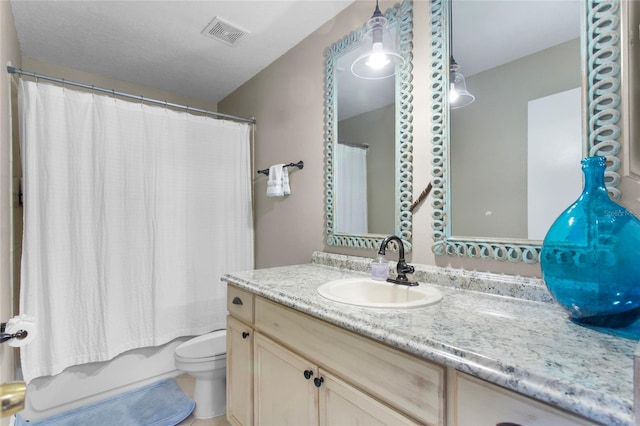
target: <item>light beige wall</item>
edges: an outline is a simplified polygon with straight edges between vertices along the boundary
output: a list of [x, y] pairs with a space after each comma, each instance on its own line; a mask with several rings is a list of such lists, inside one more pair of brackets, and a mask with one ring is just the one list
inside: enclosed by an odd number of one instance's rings
[[324, 229], [324, 133], [323, 123], [324, 103], [324, 49], [340, 37], [361, 26], [374, 10], [370, 1], [358, 1], [293, 48], [225, 99], [219, 103], [219, 110], [227, 113], [253, 117], [257, 119], [255, 146], [255, 169], [263, 169], [273, 164], [304, 161], [306, 166], [302, 170], [290, 169], [290, 181], [292, 194], [285, 198], [269, 198], [265, 197], [267, 177], [263, 175], [254, 175], [255, 181], [256, 267], [262, 267], [302, 263], [308, 262], [313, 251], [323, 249]]
[[[266, 176], [255, 176], [256, 268], [309, 262], [312, 252], [320, 249], [329, 252], [370, 257], [375, 257], [376, 250], [349, 249], [325, 246], [324, 145], [324, 49], [367, 21], [376, 5], [373, 0], [356, 2], [277, 60], [225, 99], [219, 103], [219, 110], [224, 113], [257, 117], [255, 158], [256, 168], [260, 169], [276, 163], [305, 160], [305, 169], [291, 173], [292, 195], [282, 199], [265, 198]], [[424, 190], [431, 178], [430, 99], [430, 72], [431, 56], [428, 0], [415, 0], [414, 5], [414, 64], [413, 81], [414, 199]], [[437, 258], [432, 254], [431, 217], [430, 197], [414, 211], [413, 234], [413, 250], [407, 258], [415, 263], [433, 264], [527, 275], [540, 275], [540, 266], [442, 257]], [[394, 2], [382, 1], [379, 7], [384, 10], [393, 6]]]
[[368, 228], [370, 233], [385, 234], [392, 234], [395, 229], [395, 134], [395, 104], [364, 113], [338, 122], [338, 134], [341, 141], [359, 144], [365, 143], [369, 145], [367, 152], [367, 172]]
[[[10, 233], [11, 225], [10, 221], [11, 211], [14, 206], [11, 188], [10, 154], [11, 150], [10, 102], [11, 94], [10, 77], [5, 68], [9, 62], [14, 66], [20, 66], [20, 51], [11, 10], [10, 3], [5, 0], [0, 0], [0, 63], [1, 67], [0, 72], [0, 321], [6, 321], [13, 315], [10, 267], [11, 248]], [[6, 345], [0, 345], [0, 383], [14, 380], [14, 350]], [[8, 419], [4, 418], [0, 424], [8, 424]]]

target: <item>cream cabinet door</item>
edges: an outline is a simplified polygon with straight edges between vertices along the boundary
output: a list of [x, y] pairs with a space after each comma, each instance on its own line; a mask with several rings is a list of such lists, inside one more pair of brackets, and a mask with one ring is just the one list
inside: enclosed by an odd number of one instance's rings
[[320, 370], [321, 384], [319, 388], [319, 418], [321, 426], [350, 425], [419, 425], [416, 422], [381, 403], [327, 372]]
[[546, 426], [583, 426], [588, 425], [595, 426], [595, 423], [589, 421], [519, 394], [454, 370], [449, 372], [450, 386], [449, 385], [451, 407], [453, 412], [449, 424], [451, 426], [493, 426], [503, 424], [507, 425]]
[[249, 326], [229, 316], [227, 320], [227, 419], [232, 425], [243, 426], [249, 426], [253, 424], [253, 358], [252, 353], [253, 331]]
[[254, 358], [256, 369], [254, 385], [254, 419], [256, 425], [277, 426], [302, 426], [318, 424], [318, 394], [314, 379], [318, 379], [318, 368], [311, 363], [257, 332], [254, 337]]

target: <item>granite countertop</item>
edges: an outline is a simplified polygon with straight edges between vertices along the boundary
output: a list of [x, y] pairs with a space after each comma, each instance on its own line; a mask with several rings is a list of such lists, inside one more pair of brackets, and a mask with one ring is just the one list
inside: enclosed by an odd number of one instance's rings
[[[579, 326], [569, 321], [564, 311], [546, 296], [540, 280], [514, 277], [492, 286], [490, 274], [461, 276], [460, 272], [443, 268], [417, 268], [414, 278], [437, 287], [443, 293], [443, 300], [435, 305], [410, 309], [373, 309], [342, 304], [322, 298], [316, 290], [319, 285], [332, 280], [364, 275], [370, 259], [314, 254], [313, 263], [232, 273], [223, 276], [223, 280], [261, 296], [428, 360], [451, 367], [607, 425], [633, 425], [633, 357], [637, 342], [609, 335]], [[524, 295], [527, 299], [512, 297], [518, 294]], [[501, 295], [505, 288], [509, 296]]]

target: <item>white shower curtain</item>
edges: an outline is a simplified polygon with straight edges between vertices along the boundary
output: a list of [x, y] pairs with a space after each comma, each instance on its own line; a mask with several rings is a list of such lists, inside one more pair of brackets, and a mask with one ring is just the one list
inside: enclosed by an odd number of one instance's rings
[[250, 168], [250, 126], [49, 85], [21, 80], [19, 91], [21, 151], [23, 164], [25, 207], [20, 313], [36, 317], [38, 337], [21, 350], [24, 379], [28, 382], [39, 376], [57, 374], [67, 367], [83, 363], [108, 360], [125, 351], [140, 347], [161, 345], [179, 336], [200, 334], [225, 327], [226, 289], [219, 277], [228, 271], [253, 269], [253, 239]]
[[359, 147], [338, 143], [336, 148], [335, 189], [335, 201], [336, 205], [335, 212], [335, 231], [342, 233], [351, 233], [364, 234], [368, 233], [367, 183], [367, 148]]

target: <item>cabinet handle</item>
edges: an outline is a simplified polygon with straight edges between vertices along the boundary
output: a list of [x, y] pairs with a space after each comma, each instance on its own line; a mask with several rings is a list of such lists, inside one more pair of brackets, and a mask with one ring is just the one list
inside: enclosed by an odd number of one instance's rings
[[238, 297], [237, 296], [233, 298], [232, 302], [234, 305], [238, 305], [242, 306], [243, 304], [242, 300]]
[[523, 426], [521, 425], [516, 423], [508, 422], [500, 422], [495, 425], [497, 426]]
[[246, 332], [242, 332], [242, 338], [245, 339], [250, 335], [250, 333], [245, 331]]
[[313, 371], [311, 370], [305, 370], [303, 374], [304, 374], [305, 379], [309, 380], [313, 375]]
[[314, 378], [314, 382], [315, 386], [319, 388], [322, 384], [324, 382], [324, 378], [320, 377], [321, 378]]

